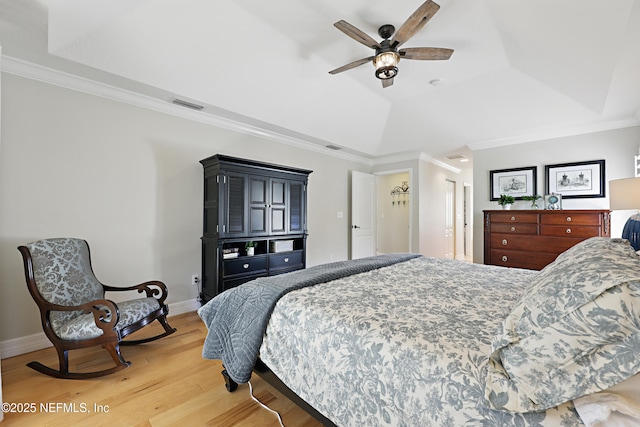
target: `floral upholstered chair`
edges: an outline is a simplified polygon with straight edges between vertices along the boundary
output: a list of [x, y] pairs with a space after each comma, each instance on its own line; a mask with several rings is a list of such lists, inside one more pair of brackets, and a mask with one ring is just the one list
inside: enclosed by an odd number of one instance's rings
[[[167, 322], [168, 307], [164, 303], [167, 296], [167, 289], [163, 282], [151, 281], [131, 287], [114, 287], [101, 284], [95, 276], [91, 266], [89, 246], [85, 240], [73, 238], [54, 238], [37, 241], [18, 248], [23, 258], [27, 286], [40, 311], [43, 330], [57, 351], [60, 366], [57, 370], [36, 362], [30, 362], [27, 366], [51, 376], [68, 379], [82, 379], [106, 375], [130, 366], [120, 353], [120, 345], [145, 343], [171, 334], [176, 331]], [[68, 350], [100, 345], [109, 352], [116, 366], [102, 371], [86, 372], [68, 372]], [[157, 319], [165, 331], [158, 335], [138, 340], [123, 341], [124, 337], [140, 329]], [[105, 291], [134, 291], [145, 293], [145, 297], [116, 303], [105, 298]]]

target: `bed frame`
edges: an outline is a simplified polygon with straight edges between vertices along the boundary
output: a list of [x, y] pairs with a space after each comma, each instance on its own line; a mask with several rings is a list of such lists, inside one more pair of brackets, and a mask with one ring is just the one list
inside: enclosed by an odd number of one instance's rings
[[[260, 358], [258, 358], [254, 367], [253, 371], [269, 384], [301, 408], [315, 419], [322, 423], [326, 427], [337, 427], [334, 423], [323, 415], [310, 405], [282, 382]], [[221, 373], [225, 381], [225, 386], [228, 391], [232, 392], [236, 390], [238, 385], [229, 375], [225, 369]]]

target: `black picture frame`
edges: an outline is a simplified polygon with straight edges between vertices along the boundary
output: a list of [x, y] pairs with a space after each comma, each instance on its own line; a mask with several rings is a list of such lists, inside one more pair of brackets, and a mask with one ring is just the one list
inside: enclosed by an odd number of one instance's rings
[[524, 167], [508, 169], [494, 170], [489, 171], [490, 185], [490, 200], [495, 201], [499, 200], [501, 195], [508, 195], [512, 196], [517, 200], [523, 200], [523, 196], [533, 196], [537, 194], [537, 166]]
[[546, 194], [556, 193], [562, 195], [562, 199], [593, 198], [601, 198], [605, 197], [605, 160], [594, 160], [592, 161], [587, 161], [548, 165], [545, 166], [546, 189]]

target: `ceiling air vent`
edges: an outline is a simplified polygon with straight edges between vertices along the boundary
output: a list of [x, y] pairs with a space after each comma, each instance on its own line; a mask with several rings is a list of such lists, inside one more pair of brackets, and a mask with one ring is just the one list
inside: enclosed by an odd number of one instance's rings
[[331, 145], [326, 145], [326, 149], [327, 148], [334, 150], [341, 150], [341, 147], [334, 145], [329, 144]]
[[172, 103], [180, 106], [195, 110], [201, 110], [205, 107], [190, 102], [175, 98], [177, 99], [172, 99]]
[[459, 160], [464, 159], [464, 156], [460, 155], [450, 155], [452, 156], [447, 156], [446, 159], [451, 160]]

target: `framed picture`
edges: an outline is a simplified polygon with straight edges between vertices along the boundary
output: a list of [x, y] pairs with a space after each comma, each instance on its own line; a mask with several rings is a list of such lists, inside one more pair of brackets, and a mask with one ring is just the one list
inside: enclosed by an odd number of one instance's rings
[[522, 196], [529, 196], [536, 195], [536, 189], [537, 166], [527, 167], [511, 169], [494, 170], [490, 171], [490, 201], [498, 201], [501, 195], [509, 195], [513, 197], [517, 200], [522, 200]]
[[590, 161], [550, 165], [545, 165], [546, 181], [546, 194], [552, 193], [561, 194], [563, 199], [582, 198], [594, 198], [605, 197], [605, 160]]

